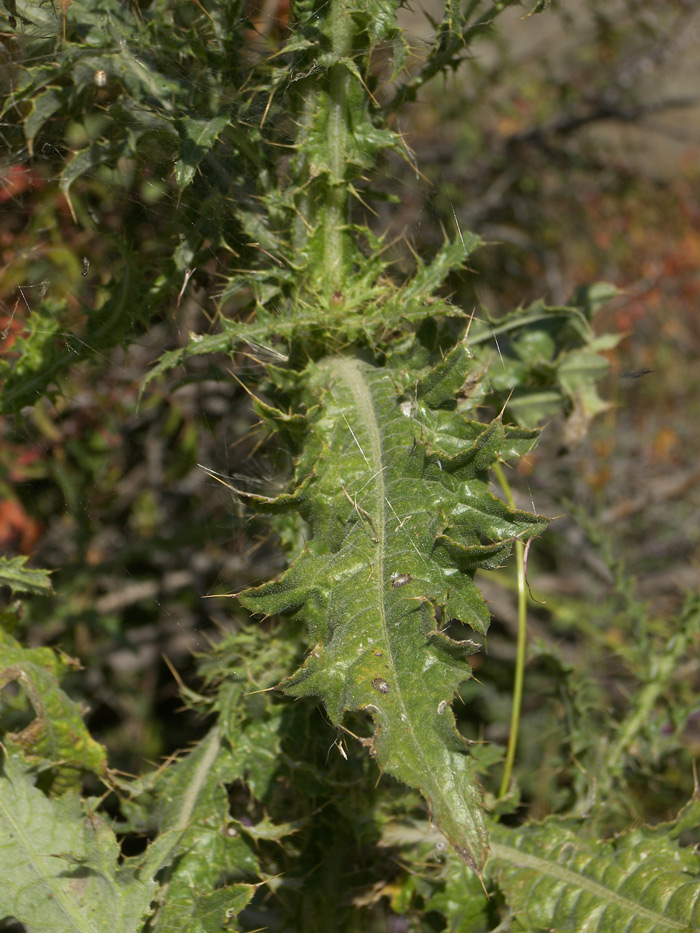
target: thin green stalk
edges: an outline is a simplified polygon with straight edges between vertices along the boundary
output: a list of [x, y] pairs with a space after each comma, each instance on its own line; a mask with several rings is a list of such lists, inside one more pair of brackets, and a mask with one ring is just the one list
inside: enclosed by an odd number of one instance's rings
[[[508, 791], [512, 774], [517, 746], [522, 700], [526, 646], [527, 592], [525, 569], [525, 547], [521, 540], [515, 539], [515, 552], [517, 572], [518, 606], [518, 626], [517, 649], [510, 728], [504, 771], [499, 796], [504, 797]], [[494, 471], [508, 503], [512, 510], [516, 508], [512, 491], [500, 464], [494, 464]]]

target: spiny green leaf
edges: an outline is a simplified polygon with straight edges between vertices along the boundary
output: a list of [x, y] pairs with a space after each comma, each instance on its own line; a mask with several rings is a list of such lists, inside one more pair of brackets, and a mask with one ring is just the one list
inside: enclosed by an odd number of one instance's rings
[[[159, 830], [160, 847], [150, 847], [143, 868], [155, 873], [165, 868], [167, 882], [161, 895], [162, 902], [152, 923], [154, 931], [186, 930], [201, 933], [227, 929], [226, 924], [252, 898], [256, 885], [238, 883], [258, 876], [258, 862], [247, 829], [230, 818], [227, 786], [243, 778], [247, 768], [254, 766], [256, 752], [251, 749], [246, 730], [239, 721], [234, 748], [223, 739], [223, 728], [215, 726], [196, 748], [176, 762], [132, 785], [137, 799], [124, 805], [134, 830]], [[250, 827], [251, 838], [280, 838], [294, 831], [294, 825], [273, 826], [264, 820], [259, 829]], [[238, 683], [230, 706], [243, 706], [246, 700]]]
[[428, 375], [418, 382], [416, 396], [431, 408], [439, 408], [448, 403], [454, 408], [455, 398], [465, 381], [464, 362], [464, 357], [468, 350], [462, 347], [462, 352], [451, 352], [444, 361], [433, 368]]
[[480, 4], [477, 0], [465, 5], [465, 11], [457, 0], [445, 0], [443, 7], [443, 16], [439, 23], [428, 17], [437, 34], [436, 38], [422, 67], [404, 84], [398, 88], [395, 95], [387, 108], [393, 111], [399, 110], [404, 103], [415, 99], [418, 89], [435, 76], [457, 68], [462, 60], [467, 56], [470, 44], [480, 35], [491, 30], [496, 14], [520, 0], [500, 0], [496, 3]]
[[[655, 722], [655, 713], [664, 697], [668, 697], [670, 685], [676, 678], [680, 666], [700, 637], [700, 594], [695, 593], [688, 596], [680, 613], [669, 628], [670, 635], [663, 642], [647, 653], [647, 666], [640, 688], [632, 697], [627, 715], [617, 726], [616, 733], [600, 752], [600, 757], [596, 765], [595, 784], [603, 799], [613, 780], [619, 777], [628, 761], [628, 753], [638, 742], [640, 736]], [[685, 727], [688, 715], [697, 708], [697, 698], [693, 696], [686, 710], [680, 702], [675, 706], [674, 717], [681, 730]], [[649, 738], [650, 744], [655, 745], [653, 733]]]
[[48, 648], [26, 649], [7, 633], [0, 631], [0, 688], [11, 682], [20, 687], [28, 698], [35, 713], [35, 719], [19, 733], [7, 733], [5, 740], [7, 744], [21, 748], [26, 759], [43, 768], [52, 768], [54, 772], [53, 791], [60, 792], [80, 786], [83, 771], [90, 771], [101, 776], [107, 767], [105, 749], [91, 737], [85, 725], [81, 708], [59, 687], [59, 680], [72, 666], [69, 660]]
[[118, 238], [112, 236], [112, 241], [122, 256], [123, 263], [109, 285], [109, 299], [98, 309], [89, 311], [84, 328], [75, 325], [74, 314], [68, 308], [65, 301], [55, 301], [48, 296], [43, 299], [38, 309], [27, 316], [25, 332], [17, 338], [6, 360], [0, 360], [0, 377], [3, 381], [0, 397], [0, 412], [16, 411], [23, 406], [33, 404], [44, 395], [51, 397], [57, 393], [58, 377], [76, 363], [86, 358], [96, 362], [101, 359], [100, 352], [112, 347], [124, 338], [137, 321], [148, 313], [147, 306], [143, 300], [145, 285], [135, 262], [135, 257]]
[[551, 0], [536, 0], [535, 5], [528, 15], [529, 16], [544, 12], [551, 7]]
[[2, 650], [2, 655], [0, 661], [3, 669], [16, 665], [27, 663], [33, 664], [60, 679], [71, 670], [79, 669], [80, 663], [49, 647], [28, 648], [22, 645], [4, 628], [0, 628], [0, 646]]
[[17, 756], [4, 757], [0, 773], [0, 815], [3, 829], [0, 835], [0, 916], [17, 918], [32, 933], [103, 933], [106, 924], [114, 933], [133, 933], [141, 929], [157, 887], [151, 876], [141, 875], [136, 860], [122, 862], [119, 846], [113, 832], [103, 820], [73, 793], [50, 800], [34, 786], [31, 776]]
[[528, 930], [552, 929], [562, 933], [666, 933], [673, 931], [688, 933], [700, 929], [700, 859], [695, 852], [679, 847], [662, 831], [640, 828], [608, 841], [586, 838], [583, 824], [551, 818], [542, 824], [507, 830], [499, 827], [492, 830], [492, 854], [496, 862], [501, 886], [511, 907]]
[[73, 335], [62, 328], [61, 319], [65, 312], [65, 304], [46, 299], [42, 306], [41, 312], [33, 311], [28, 315], [26, 323], [26, 336], [22, 335], [14, 343], [11, 353], [17, 356], [16, 360], [0, 360], [0, 377], [2, 381], [0, 392], [0, 412], [5, 413], [17, 410], [25, 405], [33, 404], [45, 394], [51, 397], [51, 393], [46, 391], [58, 374], [66, 368], [68, 353], [56, 345], [60, 339], [70, 340]]
[[189, 117], [182, 118], [178, 122], [180, 137], [180, 145], [179, 156], [175, 166], [175, 175], [177, 184], [180, 191], [189, 185], [193, 178], [196, 170], [202, 160], [213, 145], [219, 135], [229, 122], [229, 116], [224, 114], [210, 119], [196, 119]]
[[609, 367], [608, 361], [597, 352], [614, 347], [620, 338], [610, 334], [603, 342], [594, 334], [589, 319], [599, 305], [612, 296], [611, 287], [601, 282], [601, 288], [577, 291], [568, 306], [550, 307], [539, 301], [497, 320], [482, 310], [469, 329], [469, 345], [488, 372], [492, 404], [506, 405], [507, 412], [521, 425], [533, 427], [561, 412], [570, 417], [566, 430], [570, 442], [580, 439], [592, 417], [606, 407], [597, 392], [597, 384]]
[[25, 566], [28, 559], [25, 555], [12, 558], [0, 557], [0, 586], [8, 586], [13, 593], [28, 593], [36, 595], [49, 595], [52, 591], [52, 586], [50, 578], [50, 571], [38, 569], [30, 569]]
[[[514, 536], [536, 534], [544, 525], [537, 516], [511, 510], [489, 492], [488, 470], [508, 446], [503, 424], [479, 425], [444, 407], [432, 408], [415, 387], [403, 393], [400, 372], [376, 368], [357, 359], [340, 357], [310, 367], [304, 377], [313, 389], [307, 400], [310, 424], [306, 447], [297, 465], [298, 488], [294, 494], [277, 499], [279, 510], [297, 508], [312, 530], [308, 546], [281, 580], [240, 594], [242, 603], [257, 613], [294, 613], [305, 620], [315, 645], [305, 664], [285, 686], [292, 695], [322, 695], [333, 722], [340, 722], [346, 710], [366, 709], [378, 725], [369, 747], [383, 769], [425, 794], [437, 825], [464, 859], [480, 868], [488, 850], [479, 792], [469, 762], [467, 744], [457, 731], [450, 704], [461, 682], [471, 675], [464, 658], [477, 648], [472, 642], [451, 640], [436, 621], [456, 619], [482, 633], [488, 627], [488, 610], [473, 580], [476, 569], [499, 566], [508, 555]], [[453, 390], [466, 379], [471, 364], [469, 352], [461, 345], [431, 380], [424, 380], [425, 396], [443, 406], [447, 385]]]
[[233, 922], [238, 914], [245, 908], [252, 898], [258, 886], [250, 884], [235, 884], [200, 893], [189, 881], [189, 888], [185, 889], [182, 896], [172, 888], [168, 891], [168, 904], [167, 913], [159, 914], [154, 929], [161, 933], [228, 933], [235, 928]]
[[24, 121], [24, 131], [30, 155], [33, 155], [33, 142], [36, 135], [45, 122], [58, 111], [64, 102], [59, 89], [51, 87], [33, 98], [31, 108]]
[[[419, 261], [416, 273], [400, 288], [379, 280], [386, 267], [379, 253], [381, 241], [373, 242], [374, 254], [355, 272], [348, 275], [344, 284], [342, 299], [334, 318], [326, 308], [303, 304], [291, 307], [284, 317], [267, 311], [261, 302], [255, 322], [247, 323], [220, 318], [221, 334], [191, 334], [187, 345], [164, 353], [141, 383], [140, 397], [152, 381], [194, 356], [231, 351], [235, 346], [249, 342], [253, 348], [259, 347], [264, 356], [270, 352], [280, 355], [280, 350], [266, 346], [284, 339], [289, 344], [298, 339], [310, 346], [310, 335], [314, 335], [315, 343], [340, 350], [354, 342], [373, 342], [376, 331], [383, 332], [405, 322], [416, 328], [424, 321], [442, 317], [467, 318], [461, 309], [432, 295], [453, 269], [460, 268], [482, 240], [476, 235], [466, 232], [459, 240], [446, 242], [429, 264]], [[279, 250], [280, 242], [267, 239], [263, 225], [257, 226], [256, 216], [248, 212], [245, 216], [247, 231], [267, 249]], [[220, 297], [229, 297], [247, 281], [244, 273], [231, 280]]]
[[66, 165], [61, 175], [60, 188], [65, 197], [74, 220], [77, 222], [75, 211], [70, 195], [70, 189], [76, 180], [97, 166], [110, 160], [114, 154], [113, 148], [110, 144], [97, 141], [92, 143], [87, 147], [76, 152], [71, 160]]
[[[468, 258], [477, 248], [481, 242], [481, 238], [469, 232], [464, 232], [460, 240], [446, 241], [430, 263], [419, 262], [415, 274], [397, 293], [391, 308], [399, 315], [407, 306], [422, 304], [425, 313], [425, 304], [435, 302], [433, 292], [441, 286], [450, 272], [463, 267]], [[460, 311], [461, 316], [465, 312]]]
[[151, 382], [181, 364], [188, 359], [195, 356], [229, 351], [232, 347], [233, 341], [228, 333], [206, 335], [191, 334], [187, 345], [164, 353], [156, 364], [146, 375], [142, 381], [139, 392], [139, 401]]
[[693, 799], [681, 809], [674, 823], [670, 828], [670, 834], [673, 838], [677, 838], [686, 832], [697, 833], [698, 827], [700, 827], [700, 798], [696, 787], [695, 795]]
[[619, 289], [613, 284], [602, 281], [589, 284], [585, 284], [576, 288], [569, 303], [573, 307], [579, 308], [585, 315], [589, 322], [602, 306], [620, 294]]
[[[199, 352], [208, 353], [219, 352], [228, 348], [229, 342], [224, 335], [219, 334], [204, 336], [191, 334], [189, 342], [187, 346], [168, 351], [162, 354], [156, 365], [151, 368], [141, 382], [139, 393], [139, 401], [151, 382], [183, 363], [187, 359]], [[207, 340], [200, 352], [199, 348], [202, 340]]]
[[446, 920], [445, 933], [482, 933], [493, 928], [491, 909], [492, 900], [483, 886], [481, 879], [460, 860], [453, 857], [447, 859], [445, 866], [440, 888], [427, 900], [426, 909], [441, 912]]

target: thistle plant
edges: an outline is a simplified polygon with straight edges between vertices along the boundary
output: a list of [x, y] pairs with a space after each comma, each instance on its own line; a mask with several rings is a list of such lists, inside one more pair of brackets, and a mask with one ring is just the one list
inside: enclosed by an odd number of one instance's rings
[[[596, 336], [590, 322], [609, 287], [582, 288], [565, 308], [539, 302], [505, 317], [458, 307], [443, 292], [447, 276], [464, 268], [480, 238], [456, 227], [433, 258], [416, 257], [413, 273], [401, 278], [386, 257], [386, 242], [369, 221], [373, 175], [385, 150], [408, 153], [393, 116], [428, 83], [455, 69], [510, 2], [446, 4], [426, 55], [406, 73], [407, 46], [394, 0], [298, 0], [278, 45], [253, 42], [243, 4], [224, 0], [188, 7], [159, 0], [136, 10], [113, 0], [73, 0], [57, 10], [20, 1], [5, 14], [18, 51], [4, 113], [16, 143], [31, 155], [53, 138], [63, 140], [59, 183], [76, 223], [95, 226], [88, 182], [128, 166], [177, 189], [166, 244], [150, 268], [127, 236], [118, 246], [122, 267], [103, 281], [101, 305], [70, 324], [68, 299], [48, 297], [31, 316], [4, 371], [4, 412], [59, 393], [66, 368], [131, 340], [178, 304], [196, 270], [215, 258], [224, 278], [217, 286], [217, 328], [163, 354], [142, 385], [143, 399], [157, 380], [192, 357], [225, 351], [235, 368], [243, 353], [257, 365], [244, 379], [256, 414], [293, 459], [293, 477], [279, 496], [238, 491], [245, 508], [267, 517], [288, 547], [288, 568], [279, 578], [244, 588], [236, 597], [255, 619], [227, 634], [201, 662], [202, 692], [185, 691], [184, 700], [213, 723], [199, 745], [162, 768], [130, 780], [108, 771], [61, 684], [62, 665], [4, 635], [3, 677], [24, 689], [37, 715], [32, 728], [6, 735], [0, 802], [5, 826], [0, 912], [34, 930], [99, 930], [105, 916], [114, 930], [353, 929], [352, 911], [341, 905], [340, 852], [367, 834], [372, 846], [401, 852], [424, 912], [438, 911], [451, 930], [692, 930], [700, 925], [699, 859], [677, 841], [696, 804], [670, 829], [639, 828], [603, 843], [574, 810], [538, 824], [498, 822], [518, 805], [508, 769], [500, 796], [482, 787], [503, 774], [503, 750], [464, 738], [453, 710], [472, 675], [469, 659], [482, 649], [491, 617], [474, 575], [506, 564], [516, 544], [521, 567], [525, 543], [546, 529], [546, 519], [494, 494], [492, 478], [535, 446], [541, 422], [558, 412], [590, 418], [603, 407], [595, 388], [614, 338]], [[119, 817], [109, 826], [96, 799], [79, 796], [84, 772], [95, 774], [118, 801]], [[17, 561], [4, 562], [5, 581], [18, 593], [49, 587]], [[96, 119], [74, 152], [66, 152], [65, 123], [88, 108]], [[643, 723], [633, 710], [611, 753], [616, 769]], [[140, 834], [149, 841], [139, 855], [124, 856], [118, 842]], [[235, 815], [236, 787], [254, 801], [255, 817]], [[393, 911], [414, 913], [406, 879]], [[694, 602], [683, 616], [686, 642], [699, 623]], [[75, 354], [69, 359], [53, 338], [75, 337]], [[341, 751], [328, 764], [328, 735]], [[310, 876], [323, 863], [323, 882]]]

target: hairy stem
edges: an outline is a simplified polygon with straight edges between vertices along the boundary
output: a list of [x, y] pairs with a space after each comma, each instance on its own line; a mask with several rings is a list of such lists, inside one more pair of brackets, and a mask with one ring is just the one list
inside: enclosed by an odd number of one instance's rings
[[[325, 278], [326, 293], [329, 297], [341, 287], [347, 262], [347, 229], [349, 209], [349, 190], [344, 181], [346, 156], [350, 132], [349, 92], [352, 75], [344, 62], [331, 66], [329, 78], [329, 112], [327, 125], [328, 161], [331, 172], [322, 213], [323, 241], [323, 263]], [[354, 28], [348, 0], [332, 0], [330, 12], [330, 31], [333, 54], [338, 58], [346, 58], [352, 50]]]

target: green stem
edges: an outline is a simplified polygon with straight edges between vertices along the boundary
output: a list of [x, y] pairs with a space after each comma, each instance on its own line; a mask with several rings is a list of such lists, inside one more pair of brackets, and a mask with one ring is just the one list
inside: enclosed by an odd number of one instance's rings
[[363, 117], [364, 103], [353, 98], [351, 82], [357, 80], [347, 65], [355, 46], [356, 29], [349, 0], [331, 0], [323, 9], [325, 18], [322, 28], [330, 49], [324, 47], [324, 58], [330, 57], [332, 62], [325, 75], [315, 73], [313, 67], [307, 77], [297, 83], [295, 91], [300, 108], [294, 174], [296, 219], [293, 230], [293, 242], [296, 249], [303, 252], [308, 250], [309, 276], [306, 285], [313, 294], [323, 293], [328, 305], [334, 304], [333, 295], [343, 293], [345, 280], [352, 264], [354, 245], [350, 229], [350, 185], [347, 177], [353, 139], [353, 126]]
[[[349, 191], [345, 181], [346, 161], [350, 132], [349, 93], [352, 76], [345, 63], [337, 63], [330, 68], [328, 93], [329, 103], [327, 126], [327, 155], [330, 172], [321, 219], [323, 231], [323, 262], [325, 278], [326, 294], [330, 296], [341, 288], [347, 264], [347, 229], [349, 218]], [[330, 34], [333, 53], [338, 58], [347, 58], [353, 49], [354, 25], [347, 0], [332, 0], [330, 8]]]
[[297, 181], [301, 182], [295, 197], [296, 213], [292, 229], [292, 242], [295, 249], [299, 251], [303, 250], [309, 237], [310, 227], [314, 221], [314, 200], [309, 183], [310, 176], [308, 154], [303, 152], [313, 128], [314, 115], [318, 106], [319, 90], [313, 80], [307, 79], [300, 83], [302, 90], [303, 105], [302, 104], [297, 135], [297, 144], [303, 155], [299, 158]]
[[[526, 647], [527, 593], [525, 570], [525, 548], [522, 541], [515, 539], [515, 550], [517, 573], [518, 605], [518, 623], [517, 650], [509, 737], [503, 776], [500, 791], [500, 797], [504, 797], [509, 789], [514, 763], [517, 745], [522, 701]], [[516, 509], [512, 490], [499, 463], [494, 468], [494, 472], [503, 490], [507, 502], [512, 509]]]

